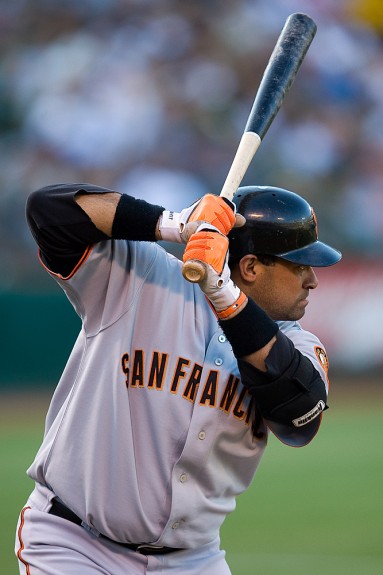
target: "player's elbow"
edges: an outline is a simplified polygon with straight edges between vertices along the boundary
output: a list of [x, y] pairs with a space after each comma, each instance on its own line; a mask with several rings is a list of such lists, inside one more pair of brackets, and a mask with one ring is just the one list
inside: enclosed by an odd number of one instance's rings
[[268, 379], [268, 374], [263, 374], [249, 364], [239, 361], [240, 368], [243, 382], [255, 399], [258, 409], [269, 428], [283, 443], [296, 447], [302, 447], [312, 441], [319, 429], [323, 413], [327, 408], [327, 393], [325, 384], [319, 373], [309, 359], [295, 349], [293, 359], [287, 369], [276, 378]]

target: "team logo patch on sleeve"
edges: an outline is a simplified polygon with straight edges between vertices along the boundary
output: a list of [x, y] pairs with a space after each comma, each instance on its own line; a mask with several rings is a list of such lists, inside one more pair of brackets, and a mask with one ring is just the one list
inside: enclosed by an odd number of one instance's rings
[[314, 350], [318, 360], [327, 374], [328, 372], [329, 365], [328, 358], [326, 352], [323, 347], [317, 346], [315, 346]]

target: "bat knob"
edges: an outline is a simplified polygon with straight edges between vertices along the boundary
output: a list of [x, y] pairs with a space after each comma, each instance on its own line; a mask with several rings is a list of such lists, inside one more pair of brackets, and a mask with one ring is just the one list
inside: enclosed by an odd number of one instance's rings
[[192, 283], [200, 283], [204, 279], [206, 271], [205, 265], [203, 262], [196, 260], [190, 260], [183, 264], [182, 271], [184, 278], [188, 281]]

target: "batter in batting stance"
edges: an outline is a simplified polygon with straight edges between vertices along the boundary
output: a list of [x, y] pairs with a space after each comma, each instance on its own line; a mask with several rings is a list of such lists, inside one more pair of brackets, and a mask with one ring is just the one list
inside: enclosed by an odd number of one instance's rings
[[[38, 245], [40, 261], [65, 292], [82, 321], [82, 328], [50, 404], [43, 443], [27, 473], [36, 485], [20, 515], [15, 546], [21, 575], [160, 575], [226, 575], [230, 573], [219, 539], [220, 526], [235, 506], [235, 498], [251, 484], [271, 432], [289, 446], [304, 446], [316, 435], [327, 400], [327, 358], [321, 341], [300, 327], [310, 291], [318, 286], [313, 266], [330, 266], [340, 260], [341, 254], [318, 240], [315, 214], [307, 202], [295, 193], [277, 188], [261, 187], [239, 188], [233, 203], [211, 194], [179, 213], [87, 183], [49, 186], [32, 194], [27, 202], [27, 219]], [[208, 270], [201, 284], [187, 282], [181, 273], [182, 263], [155, 242], [160, 239], [187, 243], [183, 261], [196, 259], [205, 263]], [[257, 528], [257, 512], [254, 508], [254, 536]]]

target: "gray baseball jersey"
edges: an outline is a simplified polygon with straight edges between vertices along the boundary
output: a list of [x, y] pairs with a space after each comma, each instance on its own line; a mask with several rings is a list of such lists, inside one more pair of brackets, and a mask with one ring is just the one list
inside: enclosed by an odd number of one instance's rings
[[[209, 304], [198, 286], [185, 281], [180, 271], [181, 262], [152, 242], [105, 241], [88, 250], [74, 274], [65, 279], [55, 276], [82, 320], [83, 327], [55, 392], [48, 412], [44, 440], [28, 473], [35, 481], [46, 486], [93, 529], [119, 542], [143, 542], [186, 549], [195, 548], [215, 540], [225, 516], [234, 509], [236, 496], [245, 490], [252, 480], [266, 446], [268, 431], [262, 419], [258, 416], [251, 396], [241, 384], [236, 360]], [[311, 361], [326, 382], [326, 357], [321, 342], [295, 322], [282, 322], [279, 327]]]

